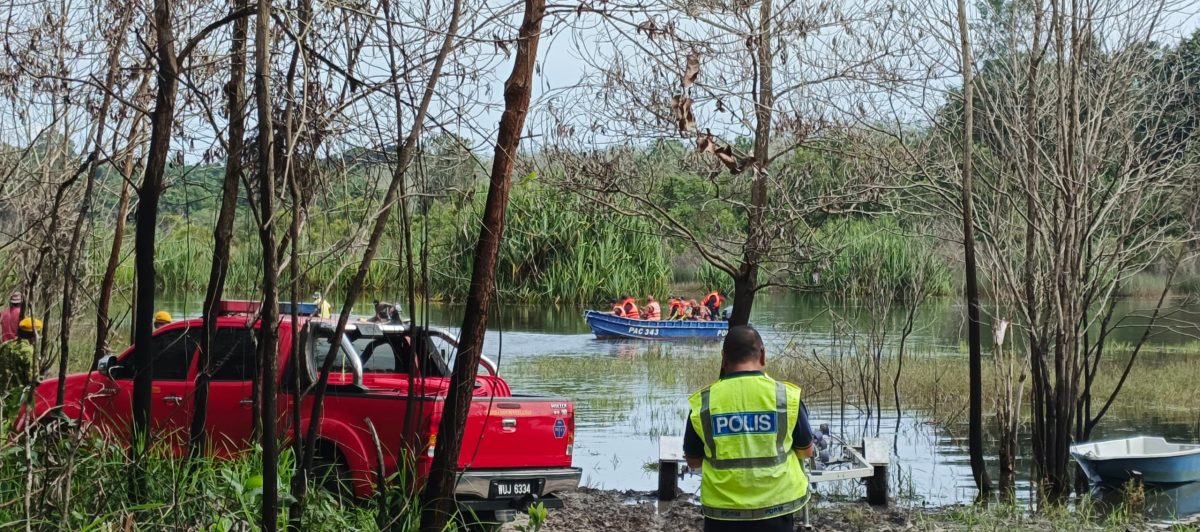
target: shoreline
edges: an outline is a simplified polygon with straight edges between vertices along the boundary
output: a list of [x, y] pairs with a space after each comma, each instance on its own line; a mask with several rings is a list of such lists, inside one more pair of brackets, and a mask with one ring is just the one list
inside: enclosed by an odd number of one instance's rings
[[[1107, 518], [1064, 512], [1053, 515], [1029, 515], [1019, 507], [958, 505], [934, 508], [909, 507], [893, 504], [883, 508], [870, 507], [864, 502], [818, 500], [810, 501], [810, 523], [814, 531], [873, 531], [888, 532], [911, 531], [1002, 530], [1057, 531], [1061, 530], [1100, 531], [1200, 530], [1200, 522], [1194, 519], [1180, 523], [1156, 523], [1125, 514], [1115, 514]], [[564, 508], [550, 510], [546, 521], [539, 530], [545, 532], [591, 532], [614, 531], [651, 532], [700, 532], [704, 528], [699, 505], [685, 496], [675, 501], [659, 503], [652, 492], [628, 490], [622, 491], [581, 488], [562, 496]], [[516, 521], [505, 525], [502, 530], [514, 531], [527, 524], [528, 518], [522, 514]], [[798, 532], [804, 530], [802, 514], [798, 512], [796, 522]]]

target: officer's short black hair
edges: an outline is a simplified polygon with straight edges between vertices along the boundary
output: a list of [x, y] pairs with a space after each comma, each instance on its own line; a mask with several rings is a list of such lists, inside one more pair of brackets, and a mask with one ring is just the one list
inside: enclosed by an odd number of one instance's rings
[[748, 325], [730, 327], [723, 343], [722, 351], [725, 362], [738, 363], [757, 359], [764, 351], [764, 346], [760, 335], [754, 328]]

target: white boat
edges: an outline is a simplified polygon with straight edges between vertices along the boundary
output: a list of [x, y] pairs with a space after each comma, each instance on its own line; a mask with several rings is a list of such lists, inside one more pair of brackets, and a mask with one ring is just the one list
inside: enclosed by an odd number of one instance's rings
[[1200, 445], [1167, 442], [1164, 438], [1140, 436], [1126, 439], [1082, 443], [1071, 446], [1070, 450], [1073, 457], [1079, 464], [1093, 484], [1120, 485], [1135, 475], [1140, 475], [1144, 483], [1150, 485], [1174, 485], [1200, 481]]

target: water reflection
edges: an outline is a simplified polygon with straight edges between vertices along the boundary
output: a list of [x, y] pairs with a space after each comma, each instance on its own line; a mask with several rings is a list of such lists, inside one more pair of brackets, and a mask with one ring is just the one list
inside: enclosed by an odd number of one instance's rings
[[[1156, 488], [1148, 487], [1144, 489], [1144, 502], [1141, 510], [1146, 517], [1152, 520], [1165, 521], [1173, 520], [1200, 512], [1200, 482], [1191, 483], [1169, 488]], [[1099, 488], [1093, 491], [1093, 496], [1100, 504], [1100, 509], [1105, 512], [1124, 511], [1130, 506], [1130, 497], [1119, 489]]]

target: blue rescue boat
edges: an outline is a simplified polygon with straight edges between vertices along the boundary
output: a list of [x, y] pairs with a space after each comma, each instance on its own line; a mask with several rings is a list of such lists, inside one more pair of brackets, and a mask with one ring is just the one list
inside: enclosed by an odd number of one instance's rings
[[597, 339], [647, 339], [660, 340], [683, 339], [723, 339], [728, 330], [728, 323], [723, 321], [665, 320], [651, 320], [631, 319], [588, 309], [583, 315]]
[[1145, 485], [1168, 486], [1200, 481], [1200, 445], [1167, 442], [1164, 438], [1143, 436], [1116, 440], [1082, 443], [1071, 446], [1070, 451], [1091, 482], [1096, 485], [1119, 486], [1137, 474]]

